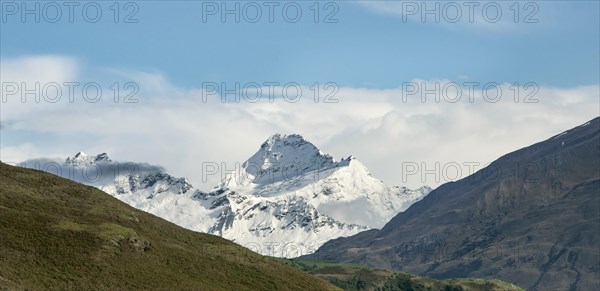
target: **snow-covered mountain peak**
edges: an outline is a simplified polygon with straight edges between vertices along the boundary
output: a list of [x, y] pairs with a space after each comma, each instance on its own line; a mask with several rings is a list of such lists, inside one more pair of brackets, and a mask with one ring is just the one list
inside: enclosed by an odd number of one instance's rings
[[87, 165], [102, 161], [107, 162], [111, 162], [110, 158], [109, 157], [106, 153], [102, 153], [95, 156], [89, 156], [87, 155], [83, 152], [79, 152], [72, 157], [68, 157], [65, 161], [66, 164], [76, 164]]
[[372, 177], [371, 173], [366, 166], [355, 157], [353, 156], [349, 156], [349, 157], [344, 159], [344, 158], [337, 164], [337, 168], [339, 168], [348, 167], [350, 171], [362, 176], [367, 176]]
[[352, 165], [355, 166], [364, 167], [366, 168], [355, 156], [351, 155], [350, 156], [346, 158], [342, 158], [337, 164], [339, 165], [337, 166], [348, 166]]
[[108, 153], [102, 153], [95, 156], [94, 161], [111, 161], [107, 154]]
[[71, 157], [67, 157], [64, 164], [74, 169], [70, 178], [88, 184], [92, 184], [100, 189], [113, 195], [122, 195], [135, 193], [141, 197], [153, 197], [164, 192], [176, 194], [184, 194], [191, 190], [195, 190], [187, 178], [177, 178], [167, 174], [162, 167], [139, 163], [126, 162], [126, 163], [113, 162], [109, 157], [107, 153], [102, 153], [95, 155], [86, 155], [82, 151]]
[[277, 145], [290, 145], [308, 143], [304, 138], [304, 137], [298, 134], [289, 134], [289, 135], [277, 133], [268, 138], [261, 146], [261, 148], [265, 148], [270, 147]]
[[[258, 152], [252, 157], [261, 156], [266, 160], [289, 161], [312, 157], [313, 156], [321, 156], [333, 161], [335, 160], [329, 155], [323, 153], [314, 145], [308, 141], [302, 136], [298, 134], [292, 134], [288, 135], [276, 133], [267, 139], [261, 146]], [[247, 161], [257, 162], [251, 158]]]
[[[74, 155], [71, 159], [73, 161], [81, 161], [87, 159], [87, 155], [83, 152], [78, 152], [78, 153]], [[69, 159], [68, 157], [67, 159]]]
[[332, 156], [322, 153], [316, 146], [304, 139], [301, 135], [295, 134], [286, 135], [278, 134], [274, 134], [265, 141], [260, 147], [258, 151], [242, 164], [241, 169], [241, 173], [235, 177], [230, 177], [221, 185], [221, 189], [233, 187], [240, 185], [273, 183], [279, 181], [306, 174], [313, 171], [319, 171], [338, 166]]

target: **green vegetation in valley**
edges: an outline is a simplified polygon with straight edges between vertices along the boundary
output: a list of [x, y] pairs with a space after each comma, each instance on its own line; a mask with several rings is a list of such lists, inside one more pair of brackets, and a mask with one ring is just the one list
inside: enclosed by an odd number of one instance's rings
[[342, 263], [294, 259], [285, 260], [281, 259], [286, 263], [328, 281], [344, 290], [392, 290], [415, 291], [507, 291], [519, 291], [523, 289], [508, 283], [493, 279], [482, 279], [474, 278], [438, 280], [388, 270], [372, 269], [365, 265], [349, 263]]

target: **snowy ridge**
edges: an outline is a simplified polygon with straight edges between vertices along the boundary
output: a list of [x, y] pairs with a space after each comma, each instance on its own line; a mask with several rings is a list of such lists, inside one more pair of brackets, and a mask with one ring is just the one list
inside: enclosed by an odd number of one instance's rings
[[[154, 214], [188, 229], [219, 235], [265, 255], [284, 257], [293, 257], [312, 253], [326, 241], [342, 236], [349, 236], [368, 229], [381, 227], [399, 212], [404, 211], [413, 203], [421, 199], [432, 190], [427, 186], [412, 190], [402, 187], [388, 187], [372, 176], [366, 167], [352, 156], [337, 162], [298, 134], [286, 135], [275, 134], [265, 141], [257, 152], [241, 165], [239, 172], [230, 174], [220, 185], [207, 192], [196, 189], [184, 178], [176, 178], [167, 174], [163, 168], [139, 163], [120, 164], [111, 160], [105, 153], [90, 157], [81, 152], [66, 159], [64, 165], [77, 169], [85, 167], [86, 176], [77, 176], [75, 180], [94, 186], [134, 207]], [[95, 174], [89, 169], [95, 169], [103, 173], [99, 179], [88, 179]]]
[[82, 152], [78, 152], [75, 156], [67, 158], [64, 163], [65, 168], [70, 170], [71, 178], [83, 183], [92, 185], [112, 195], [137, 194], [147, 193], [146, 198], [152, 198], [157, 194], [165, 192], [169, 193], [182, 194], [190, 191], [193, 187], [186, 178], [176, 178], [165, 173], [163, 168], [137, 163], [118, 163], [111, 160], [106, 153], [102, 153], [95, 156], [89, 156]]

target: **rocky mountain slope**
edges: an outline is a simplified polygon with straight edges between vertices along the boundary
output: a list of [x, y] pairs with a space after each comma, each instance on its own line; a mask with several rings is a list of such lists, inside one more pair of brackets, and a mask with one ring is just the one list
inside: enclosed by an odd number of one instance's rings
[[484, 169], [467, 178], [440, 186], [426, 197], [395, 217], [380, 230], [366, 231], [351, 237], [335, 239], [327, 243], [309, 258], [362, 263], [377, 267], [390, 268], [441, 279], [453, 277], [473, 277], [496, 278], [522, 286], [529, 290], [600, 290], [600, 117], [544, 141], [503, 156]]

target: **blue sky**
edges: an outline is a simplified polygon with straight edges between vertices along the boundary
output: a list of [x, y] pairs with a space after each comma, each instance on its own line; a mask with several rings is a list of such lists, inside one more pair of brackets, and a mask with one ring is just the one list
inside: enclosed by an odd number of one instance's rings
[[[415, 187], [425, 184], [435, 186], [449, 180], [415, 177], [406, 183], [398, 169], [403, 162], [448, 163], [479, 162], [483, 165], [508, 152], [541, 140], [600, 115], [600, 5], [598, 1], [477, 2], [472, 23], [468, 18], [464, 2], [450, 2], [462, 7], [462, 15], [455, 24], [446, 20], [453, 14], [442, 14], [438, 23], [429, 15], [423, 22], [421, 10], [413, 13], [408, 10], [413, 4], [446, 7], [448, 2], [423, 1], [322, 1], [317, 3], [320, 13], [316, 24], [314, 20], [315, 1], [280, 1], [272, 23], [268, 21], [266, 2], [237, 1], [145, 1], [119, 2], [119, 17], [115, 23], [113, 1], [96, 1], [103, 13], [98, 22], [91, 23], [82, 17], [83, 1], [76, 7], [73, 22], [69, 22], [66, 7], [57, 23], [49, 23], [44, 16], [53, 17], [51, 5], [39, 23], [10, 9], [40, 5], [41, 12], [52, 1], [2, 1], [2, 18], [0, 22], [0, 77], [3, 83], [100, 82], [108, 95], [110, 83], [134, 81], [139, 87], [138, 103], [108, 102], [108, 97], [97, 103], [79, 102], [18, 102], [18, 96], [4, 92], [0, 120], [0, 158], [4, 161], [20, 161], [40, 157], [65, 157], [81, 150], [91, 154], [106, 152], [117, 160], [142, 161], [165, 166], [173, 175], [189, 177], [196, 185], [206, 183], [199, 179], [202, 161], [237, 163], [251, 156], [268, 136], [276, 132], [302, 134], [324, 151], [338, 158], [354, 155], [386, 183]], [[198, 101], [204, 82], [235, 83], [296, 82], [308, 92], [311, 84], [333, 82], [338, 88], [336, 104], [303, 102], [207, 103]], [[506, 97], [499, 103], [477, 102], [400, 102], [406, 81], [420, 85], [474, 82], [500, 84]], [[220, 12], [202, 19], [208, 5], [224, 3], [229, 7], [251, 5], [262, 7], [262, 15], [255, 24], [241, 19], [237, 24], [231, 15], [222, 22]], [[536, 103], [511, 102], [510, 87], [514, 82], [536, 84]], [[284, 20], [280, 7], [290, 2], [299, 5], [303, 13], [296, 24]], [[501, 17], [497, 22], [486, 21], [482, 8], [491, 5], [500, 9]], [[324, 23], [325, 17], [335, 9], [335, 23]], [[123, 23], [135, 7], [134, 23]], [[475, 93], [481, 95], [484, 91], [480, 86]], [[515, 8], [520, 11], [515, 23]]]
[[[593, 84], [598, 82], [599, 22], [597, 1], [556, 1], [536, 2], [539, 8], [534, 17], [539, 23], [511, 23], [513, 13], [508, 4], [503, 4], [503, 22], [510, 22], [504, 29], [500, 23], [488, 27], [477, 24], [421, 23], [416, 16], [407, 17], [407, 22], [397, 15], [370, 8], [357, 1], [335, 2], [340, 11], [335, 14], [338, 23], [313, 23], [311, 2], [300, 2], [304, 14], [298, 23], [288, 23], [276, 12], [273, 24], [268, 22], [265, 15], [256, 23], [234, 22], [232, 16], [223, 24], [217, 15], [211, 15], [202, 23], [202, 1], [135, 1], [140, 10], [134, 16], [138, 23], [113, 23], [109, 2], [102, 2], [103, 16], [99, 23], [88, 23], [77, 13], [73, 23], [69, 23], [64, 15], [58, 23], [22, 23], [16, 15], [5, 16], [7, 22], [2, 24], [2, 58], [43, 54], [67, 55], [76, 57], [91, 67], [112, 67], [163, 72], [175, 85], [197, 88], [203, 81], [292, 81], [308, 84], [318, 81], [336, 82], [343, 86], [378, 88], [394, 88], [411, 79], [454, 79], [465, 77], [477, 80], [514, 81], [530, 81], [561, 87]], [[122, 9], [121, 17], [132, 10]], [[391, 2], [377, 2], [384, 5]]]

